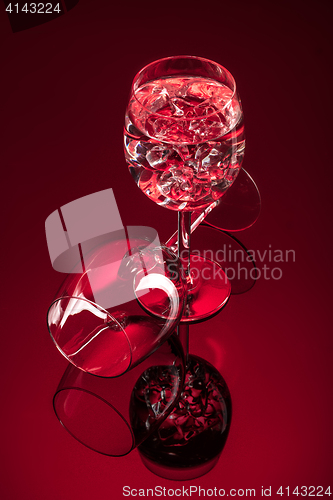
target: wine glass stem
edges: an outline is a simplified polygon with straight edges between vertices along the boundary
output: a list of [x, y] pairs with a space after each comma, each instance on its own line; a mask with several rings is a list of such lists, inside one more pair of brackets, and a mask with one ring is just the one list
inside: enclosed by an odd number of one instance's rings
[[[191, 237], [191, 212], [187, 212], [180, 211], [178, 214], [178, 256], [180, 259], [184, 268], [185, 272], [186, 280], [189, 288], [192, 283], [191, 277], [190, 260], [190, 251], [191, 247], [190, 243]], [[177, 332], [185, 354], [186, 366], [188, 362], [189, 350], [189, 324], [179, 324]]]
[[[200, 212], [193, 212], [189, 213], [194, 215], [194, 221], [191, 216], [191, 232], [192, 234], [202, 221], [203, 222], [206, 217], [214, 208], [218, 206], [221, 200], [220, 199], [212, 203], [207, 207]], [[177, 250], [178, 242], [178, 231], [177, 231], [167, 240], [166, 245], [175, 251]]]
[[177, 334], [180, 341], [182, 345], [185, 357], [185, 363], [186, 367], [188, 365], [189, 353], [189, 324], [187, 323], [180, 323], [178, 327], [177, 328]]
[[178, 214], [178, 256], [180, 259], [184, 268], [187, 282], [188, 285], [191, 284], [190, 265], [190, 254], [191, 224], [191, 212], [184, 212], [180, 211]]

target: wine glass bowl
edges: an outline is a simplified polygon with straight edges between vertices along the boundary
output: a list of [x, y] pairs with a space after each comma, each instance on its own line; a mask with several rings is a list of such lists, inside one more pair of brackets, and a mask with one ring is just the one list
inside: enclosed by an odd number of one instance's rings
[[232, 406], [230, 393], [226, 383], [220, 373], [207, 361], [197, 356], [189, 355], [183, 389], [180, 399], [172, 411], [155, 432], [150, 435], [139, 447], [139, 452], [143, 462], [149, 470], [162, 477], [173, 480], [186, 480], [193, 479], [207, 473], [216, 465], [227, 439], [231, 423]]
[[177, 211], [191, 211], [201, 209], [220, 198], [234, 181], [241, 167], [245, 147], [242, 109], [233, 77], [225, 68], [207, 59], [190, 56], [177, 56], [156, 61], [143, 68], [134, 79], [125, 119], [125, 156], [131, 173], [140, 189], [151, 199], [158, 204]]

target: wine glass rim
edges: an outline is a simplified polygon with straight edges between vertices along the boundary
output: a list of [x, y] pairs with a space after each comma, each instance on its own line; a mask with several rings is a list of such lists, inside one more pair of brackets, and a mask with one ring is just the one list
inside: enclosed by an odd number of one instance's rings
[[[132, 429], [129, 424], [123, 416], [112, 403], [108, 401], [100, 395], [96, 394], [90, 390], [78, 386], [64, 385], [66, 386], [57, 389], [53, 397], [53, 408], [56, 415], [58, 419], [61, 424], [72, 437], [82, 444], [88, 448], [105, 456], [118, 457], [126, 456], [128, 454], [135, 448], [135, 437]], [[61, 418], [57, 410], [56, 401], [57, 397], [64, 391], [79, 391], [94, 397], [99, 400], [105, 404], [119, 416], [126, 425], [130, 433], [132, 441], [130, 449], [120, 454], [113, 454], [98, 450], [96, 446], [89, 445], [81, 439], [72, 431], [69, 428]]]
[[[236, 84], [235, 80], [233, 76], [225, 67], [214, 61], [209, 59], [198, 56], [182, 55], [175, 56], [171, 56], [155, 60], [143, 67], [134, 77], [131, 89], [131, 94], [134, 98], [140, 105], [144, 109], [151, 113], [151, 112], [138, 98], [136, 93], [139, 87], [137, 83], [138, 78], [149, 68], [156, 64], [161, 62], [174, 60], [181, 59], [194, 59], [203, 62], [209, 63], [219, 68], [221, 72], [224, 72], [227, 76], [231, 83], [233, 88], [228, 87], [232, 92], [231, 96], [221, 110], [225, 109], [232, 101], [236, 95]], [[194, 119], [193, 117], [182, 117], [172, 116], [168, 117], [165, 115], [156, 112], [153, 114], [163, 118], [178, 121], [190, 121]], [[206, 119], [217, 114], [218, 110], [205, 116]]]
[[[61, 354], [73, 365], [77, 368], [83, 371], [100, 378], [115, 378], [119, 377], [129, 371], [132, 364], [132, 350], [130, 341], [128, 336], [125, 330], [115, 317], [109, 312], [97, 303], [90, 300], [86, 298], [72, 295], [64, 295], [53, 300], [48, 309], [47, 314], [47, 327], [52, 340], [55, 345]], [[106, 313], [107, 316], [112, 319], [122, 331], [128, 344], [129, 352], [129, 364], [124, 372], [114, 376], [110, 376], [100, 375], [86, 370], [79, 366], [75, 363], [70, 358], [61, 348], [52, 334], [49, 322], [49, 314], [52, 307], [55, 303], [66, 299], [75, 299], [84, 301], [90, 303], [102, 312]]]

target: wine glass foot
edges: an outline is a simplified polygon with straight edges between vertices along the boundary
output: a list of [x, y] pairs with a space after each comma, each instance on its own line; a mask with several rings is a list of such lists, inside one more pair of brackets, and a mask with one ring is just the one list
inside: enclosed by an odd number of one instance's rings
[[181, 320], [182, 323], [193, 322], [198, 322], [211, 317], [221, 310], [226, 305], [231, 293], [231, 285], [221, 266], [215, 262], [202, 257], [197, 254], [191, 254], [190, 259], [191, 281], [188, 285], [187, 298]]
[[255, 182], [245, 169], [241, 169], [234, 183], [226, 192], [220, 200], [219, 205], [210, 212], [205, 219], [205, 222], [213, 227], [231, 232], [242, 231], [252, 226], [257, 220], [260, 214], [261, 208], [261, 198], [259, 190]]
[[231, 294], [241, 294], [250, 290], [254, 285], [258, 278], [258, 274], [252, 251], [247, 249], [234, 235], [229, 234], [222, 230], [211, 226], [202, 222], [191, 236], [191, 243], [196, 250], [196, 252], [204, 258], [208, 258], [221, 266], [231, 284]]
[[153, 473], [164, 478], [176, 480], [187, 480], [202, 476], [211, 470], [217, 463], [227, 439], [231, 421], [231, 398], [227, 385], [219, 372], [209, 363], [203, 359], [193, 355], [189, 355], [185, 378], [185, 382], [182, 393], [174, 409], [154, 433], [140, 445], [138, 449], [144, 465]]

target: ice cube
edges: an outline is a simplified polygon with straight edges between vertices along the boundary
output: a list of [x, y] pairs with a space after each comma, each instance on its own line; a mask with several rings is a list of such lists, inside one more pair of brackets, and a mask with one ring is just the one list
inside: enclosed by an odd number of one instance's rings
[[165, 94], [161, 94], [155, 95], [157, 94], [152, 94], [146, 106], [148, 110], [154, 113], [158, 112], [164, 107], [168, 104], [169, 100], [168, 96]]
[[151, 124], [152, 128], [152, 135], [156, 138], [160, 140], [164, 140], [166, 135], [167, 135], [170, 128], [173, 124], [172, 120], [168, 120], [167, 118], [157, 118], [151, 115], [147, 121]]
[[163, 81], [163, 85], [166, 89], [170, 97], [170, 98], [175, 97], [185, 97], [187, 92], [187, 88], [189, 80], [189, 78], [178, 78], [172, 77], [174, 78], [168, 78]]
[[187, 95], [199, 99], [203, 100], [211, 97], [220, 91], [223, 87], [220, 83], [212, 81], [208, 82], [206, 80], [198, 78], [188, 84]]
[[168, 98], [170, 98], [170, 96], [168, 90], [164, 85], [160, 84], [154, 84], [151, 90], [152, 93], [155, 94], [163, 95]]
[[162, 194], [167, 197], [169, 196], [172, 187], [174, 183], [174, 180], [171, 173], [167, 172], [161, 176], [158, 181], [157, 186]]
[[184, 106], [181, 105], [184, 103], [180, 102], [179, 103], [180, 99], [174, 98], [169, 101], [169, 104], [171, 108], [173, 116], [178, 117], [183, 116], [184, 114]]
[[211, 166], [220, 164], [223, 159], [224, 156], [222, 152], [218, 151], [216, 148], [212, 148], [208, 154], [203, 158], [202, 159], [202, 166], [207, 168]]
[[180, 157], [183, 161], [186, 160], [187, 157], [190, 156], [190, 150], [188, 146], [186, 145], [177, 145], [179, 146], [174, 146], [174, 150], [176, 150]]
[[179, 81], [180, 85], [177, 90], [175, 94], [179, 97], [186, 97], [187, 95], [188, 88], [191, 81], [191, 78], [186, 77], [184, 78], [180, 78]]
[[146, 158], [150, 165], [155, 168], [159, 166], [169, 159], [169, 157], [172, 152], [172, 150], [162, 145], [156, 145], [151, 148], [146, 155]]
[[215, 107], [211, 105], [211, 99], [208, 99], [204, 101], [195, 106], [194, 109], [195, 114], [197, 117], [201, 117], [211, 115], [215, 113], [216, 115], [217, 111]]

